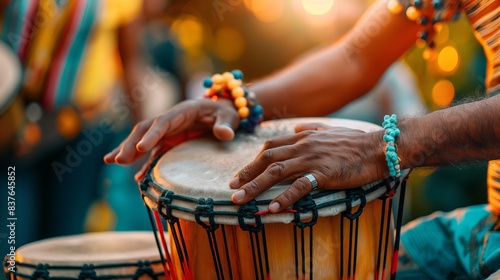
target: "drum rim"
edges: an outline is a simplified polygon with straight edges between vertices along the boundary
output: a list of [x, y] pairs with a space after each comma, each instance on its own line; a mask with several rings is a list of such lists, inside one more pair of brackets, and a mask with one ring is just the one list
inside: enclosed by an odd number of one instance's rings
[[[155, 168], [162, 156], [158, 156], [152, 163], [146, 175], [139, 184], [141, 193], [147, 207], [153, 210], [159, 210], [165, 218], [171, 215], [176, 218], [179, 218], [191, 221], [196, 221], [196, 215], [187, 211], [176, 209], [176, 207], [170, 211], [164, 207], [164, 202], [169, 201], [168, 196], [171, 198], [178, 198], [174, 192], [166, 188], [169, 186], [160, 186], [153, 175]], [[369, 202], [384, 196], [384, 194], [390, 193], [399, 187], [401, 180], [409, 175], [410, 169], [402, 171], [401, 178], [389, 178], [354, 189], [341, 189], [333, 191], [315, 191], [310, 194], [317, 197], [322, 194], [326, 196], [322, 201], [345, 196], [350, 192], [362, 189], [372, 195], [366, 197], [366, 201]], [[273, 223], [277, 222], [286, 223], [294, 221], [294, 215], [289, 213], [287, 214], [279, 213], [262, 216], [262, 223]], [[191, 201], [190, 204], [205, 204], [210, 200], [209, 204], [222, 206], [227, 205], [234, 208], [240, 208], [240, 205], [236, 205], [229, 201], [225, 201], [212, 200], [211, 198], [199, 196], [198, 198], [190, 197]], [[318, 216], [334, 216], [341, 213], [348, 208], [348, 204], [345, 203], [335, 207], [328, 206], [332, 209], [325, 210], [319, 209]], [[302, 213], [301, 219], [309, 219], [315, 215], [309, 211], [311, 213]], [[351, 206], [354, 207], [361, 204], [361, 199], [351, 201]], [[299, 118], [300, 121], [314, 121], [322, 118]], [[224, 219], [224, 224], [238, 225], [238, 222], [233, 218], [231, 223]], [[210, 223], [210, 218], [201, 216], [200, 220], [205, 223]], [[216, 223], [220, 224], [221, 218], [214, 217]], [[168, 183], [168, 179], [162, 178], [162, 183]], [[258, 211], [267, 210], [267, 203], [265, 209], [261, 206]], [[249, 224], [254, 224], [259, 222], [252, 221], [248, 221]], [[290, 216], [283, 221], [283, 215]], [[389, 188], [383, 184], [389, 184]], [[386, 190], [382, 190], [385, 186]], [[181, 206], [186, 205], [181, 203]]]
[[6, 65], [13, 70], [6, 73], [12, 72], [11, 79], [7, 78], [1, 81], [0, 86], [0, 91], [5, 90], [7, 96], [4, 103], [0, 103], [0, 115], [4, 114], [10, 106], [15, 100], [17, 96], [17, 91], [18, 91], [22, 81], [22, 70], [20, 62], [17, 57], [8, 46], [4, 43], [0, 41], [0, 65]]
[[[71, 235], [47, 238], [23, 245], [16, 252], [16, 257], [20, 263], [28, 264], [41, 263], [52, 263], [52, 266], [82, 266], [89, 263], [103, 265], [117, 263], [134, 263], [146, 260], [155, 261], [160, 259], [157, 245], [154, 240], [154, 234], [150, 231], [108, 231], [104, 232], [96, 232]], [[151, 249], [134, 250], [135, 256], [131, 256], [129, 253], [125, 254], [123, 253], [118, 257], [109, 260], [111, 253], [101, 252], [97, 253], [82, 259], [76, 259], [82, 257], [84, 253], [72, 254], [61, 254], [55, 255], [52, 253], [48, 254], [42, 259], [41, 259], [39, 250], [49, 245], [59, 243], [63, 245], [67, 245], [72, 242], [78, 241], [78, 238], [87, 239], [85, 242], [99, 242], [101, 238], [123, 238], [122, 242], [132, 241], [135, 236], [139, 240], [142, 238], [147, 238], [151, 240]], [[113, 258], [119, 254], [115, 252]]]

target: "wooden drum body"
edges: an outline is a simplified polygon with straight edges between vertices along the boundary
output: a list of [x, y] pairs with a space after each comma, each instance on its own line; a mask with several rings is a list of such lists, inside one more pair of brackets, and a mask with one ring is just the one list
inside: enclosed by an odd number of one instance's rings
[[15, 269], [7, 257], [4, 268], [8, 279], [94, 279], [135, 279], [139, 280], [152, 279], [165, 279], [161, 261], [158, 254], [158, 249], [155, 242], [153, 232], [103, 232], [101, 233], [92, 233], [47, 239], [28, 244], [21, 247], [15, 252]]
[[[344, 278], [373, 279], [389, 276], [393, 254], [392, 196], [399, 185], [399, 180], [387, 180], [367, 185], [356, 189], [332, 191], [314, 191], [297, 202], [290, 211], [278, 214], [270, 214], [266, 212], [269, 202], [286, 189], [290, 184], [278, 184], [246, 205], [234, 205], [229, 197], [236, 191], [229, 188], [228, 183], [237, 172], [257, 156], [265, 140], [281, 135], [292, 134], [295, 124], [312, 121], [369, 131], [382, 128], [368, 123], [347, 120], [315, 118], [264, 122], [255, 134], [238, 134], [232, 142], [222, 142], [208, 137], [192, 140], [176, 147], [157, 160], [146, 177], [141, 183], [141, 192], [148, 207], [157, 217], [157, 228], [163, 227], [160, 216], [167, 222], [171, 239], [166, 257], [171, 279], [340, 279]], [[409, 175], [406, 170], [402, 176]]]

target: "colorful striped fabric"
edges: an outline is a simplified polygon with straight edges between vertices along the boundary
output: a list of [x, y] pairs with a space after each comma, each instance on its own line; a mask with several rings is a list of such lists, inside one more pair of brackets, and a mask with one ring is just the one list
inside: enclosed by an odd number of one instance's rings
[[0, 34], [0, 38], [10, 46], [22, 61], [25, 71], [22, 92], [26, 100], [39, 102], [45, 110], [50, 111], [65, 105], [70, 104], [83, 110], [90, 107], [101, 107], [109, 101], [111, 91], [120, 78], [120, 62], [118, 58], [118, 32], [119, 28], [138, 17], [142, 4], [140, 0], [129, 1], [111, 0], [19, 0], [10, 2], [3, 17], [3, 27]]
[[487, 90], [491, 93], [500, 90], [500, 1], [496, 0], [462, 0], [464, 9], [479, 41], [483, 45], [488, 61], [488, 65], [486, 81]]

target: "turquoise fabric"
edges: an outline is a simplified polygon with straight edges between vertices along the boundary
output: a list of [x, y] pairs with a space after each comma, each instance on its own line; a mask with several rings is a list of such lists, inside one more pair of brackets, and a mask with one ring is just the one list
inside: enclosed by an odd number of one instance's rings
[[412, 279], [411, 275], [421, 273], [423, 279], [485, 279], [500, 269], [500, 232], [491, 231], [494, 224], [494, 219], [487, 205], [481, 205], [456, 210], [448, 213], [437, 212], [429, 216], [418, 219], [404, 226], [401, 240], [403, 248], [399, 258], [400, 264], [398, 268], [398, 279]]

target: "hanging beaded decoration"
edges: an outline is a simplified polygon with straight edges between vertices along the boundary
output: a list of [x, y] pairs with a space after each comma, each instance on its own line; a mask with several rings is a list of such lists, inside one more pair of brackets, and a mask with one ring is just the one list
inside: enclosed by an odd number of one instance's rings
[[388, 9], [393, 14], [404, 14], [409, 20], [414, 21], [420, 25], [424, 26], [425, 28], [417, 34], [417, 43], [421, 44], [424, 43], [431, 49], [435, 48], [435, 44], [433, 40], [434, 34], [438, 32], [439, 28], [435, 24], [450, 21], [457, 21], [460, 17], [462, 8], [462, 4], [460, 0], [388, 0]]

